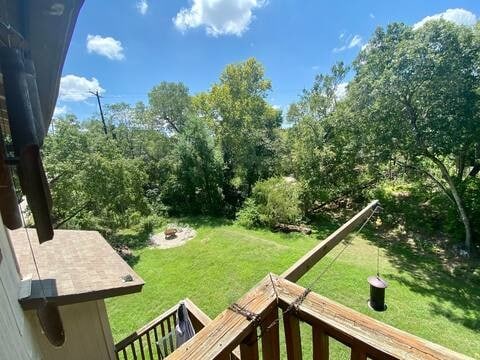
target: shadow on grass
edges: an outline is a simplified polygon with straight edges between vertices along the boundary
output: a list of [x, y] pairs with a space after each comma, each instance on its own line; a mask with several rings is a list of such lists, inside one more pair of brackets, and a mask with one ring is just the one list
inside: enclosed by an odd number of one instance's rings
[[[432, 246], [429, 242], [414, 241], [412, 237], [395, 235], [390, 232], [374, 233], [369, 229], [364, 234], [368, 239], [385, 250], [390, 260], [398, 270], [398, 274], [390, 274], [390, 278], [406, 286], [412, 291], [423, 296], [435, 297], [435, 301], [431, 302], [430, 307], [432, 314], [439, 315], [475, 331], [480, 331], [480, 276], [478, 260], [459, 259], [440, 249]], [[452, 311], [451, 306], [459, 309], [459, 311]]]
[[198, 216], [190, 216], [184, 217], [177, 218], [169, 222], [181, 224], [185, 224], [190, 226], [196, 228], [204, 226], [213, 227], [217, 227], [229, 225], [233, 225], [233, 221], [225, 218], [220, 217]]
[[115, 249], [121, 249], [126, 247], [128, 253], [123, 253], [119, 252], [120, 256], [132, 267], [137, 264], [140, 260], [140, 255], [135, 253], [131, 252], [131, 250], [138, 250], [144, 248], [148, 245], [150, 241], [151, 231], [147, 230], [137, 231], [131, 230], [127, 230], [121, 231], [109, 237], [108, 240], [111, 246]]

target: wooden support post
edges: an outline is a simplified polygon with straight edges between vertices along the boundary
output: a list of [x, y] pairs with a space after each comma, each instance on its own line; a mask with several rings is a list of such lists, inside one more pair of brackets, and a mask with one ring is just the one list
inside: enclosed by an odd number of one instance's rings
[[352, 347], [351, 350], [351, 355], [350, 359], [353, 360], [367, 360], [367, 356], [365, 352], [361, 349], [360, 348]]
[[276, 308], [269, 313], [266, 317], [264, 321], [261, 325], [262, 343], [262, 354], [264, 360], [280, 360], [279, 328], [278, 319], [278, 309]]
[[323, 329], [318, 326], [314, 325], [312, 328], [313, 353], [313, 360], [329, 360], [329, 336], [325, 333]]
[[283, 312], [284, 327], [285, 337], [287, 353], [287, 360], [302, 360], [302, 351], [300, 329], [300, 324], [299, 319], [291, 312], [287, 313]]
[[240, 351], [241, 359], [257, 360], [259, 359], [258, 346], [258, 342], [256, 330], [255, 328], [244, 340], [240, 345]]
[[347, 236], [352, 231], [356, 228], [369, 217], [378, 205], [378, 201], [374, 200], [367, 206], [347, 222], [301, 258], [280, 276], [290, 281], [295, 282], [299, 279], [321, 259]]

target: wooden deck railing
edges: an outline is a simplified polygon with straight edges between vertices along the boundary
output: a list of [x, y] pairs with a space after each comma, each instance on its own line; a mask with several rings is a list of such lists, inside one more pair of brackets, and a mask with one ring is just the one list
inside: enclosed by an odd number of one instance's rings
[[[175, 327], [177, 323], [176, 316], [176, 312], [178, 305], [174, 306], [138, 330], [134, 332], [116, 344], [115, 347], [116, 358], [119, 360], [141, 359], [160, 360], [173, 352], [176, 348]], [[189, 299], [185, 299], [184, 301], [194, 328], [197, 333], [212, 321], [208, 316]], [[238, 359], [234, 352], [232, 355], [232, 360]]]
[[236, 303], [243, 311], [227, 309], [190, 340], [169, 356], [168, 360], [207, 359], [226, 359], [235, 347], [240, 346], [241, 358], [251, 360], [259, 359], [258, 340], [260, 336], [262, 358], [266, 360], [278, 360], [281, 356], [279, 311], [282, 315], [287, 359], [302, 360], [302, 342], [300, 321], [312, 327], [312, 359], [317, 360], [330, 359], [329, 338], [335, 339], [351, 349], [351, 359], [470, 359], [465, 356], [380, 322], [312, 292], [305, 293], [305, 289], [285, 279], [271, 274]]

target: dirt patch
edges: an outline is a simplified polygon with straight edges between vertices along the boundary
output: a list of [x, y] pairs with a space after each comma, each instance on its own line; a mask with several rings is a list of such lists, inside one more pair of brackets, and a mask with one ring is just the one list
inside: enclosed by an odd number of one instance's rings
[[166, 236], [164, 232], [158, 233], [153, 235], [150, 239], [150, 245], [155, 248], [164, 249], [172, 248], [184, 245], [188, 241], [192, 239], [196, 236], [196, 231], [190, 227], [185, 225], [179, 226], [180, 225], [169, 224], [166, 229], [176, 229], [176, 234], [172, 236]]

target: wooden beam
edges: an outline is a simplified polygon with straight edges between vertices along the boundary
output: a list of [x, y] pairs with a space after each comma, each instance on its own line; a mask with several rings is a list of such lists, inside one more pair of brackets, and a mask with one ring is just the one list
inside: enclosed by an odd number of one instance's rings
[[187, 297], [184, 301], [186, 307], [193, 325], [196, 332], [198, 332], [211, 322], [212, 322], [212, 319], [206, 314], [188, 298]]
[[368, 205], [319, 244], [302, 257], [281, 275], [284, 278], [290, 281], [295, 282], [299, 279], [321, 259], [347, 236], [350, 232], [356, 228], [369, 217], [378, 205], [378, 200], [374, 200]]
[[278, 309], [275, 303], [275, 308], [270, 311], [261, 325], [262, 352], [262, 360], [280, 360], [280, 345], [279, 332], [278, 313]]
[[[248, 319], [243, 315], [228, 308], [218, 316], [203, 329], [192, 338], [181, 346], [167, 358], [170, 360], [205, 359], [215, 359], [230, 353], [250, 334], [257, 325], [257, 323]], [[266, 276], [255, 288], [251, 290], [239, 300], [236, 304], [251, 313], [257, 314], [262, 322], [265, 320], [266, 315], [272, 312], [276, 307], [276, 298], [272, 283], [270, 276]]]
[[[458, 353], [378, 321], [311, 291], [297, 308], [297, 317], [313, 326], [319, 326], [327, 332], [329, 336], [343, 343], [351, 348], [360, 349], [361, 353], [354, 353], [354, 357], [363, 354], [375, 359], [426, 359], [430, 360], [437, 359], [465, 360], [471, 358]], [[285, 309], [298, 299], [305, 292], [304, 288], [282, 278], [272, 275], [279, 298], [279, 306]]]
[[[196, 332], [197, 333], [207, 325], [212, 322], [212, 319], [205, 313], [195, 304], [187, 297], [184, 302], [190, 315], [191, 320], [193, 325]], [[232, 354], [232, 360], [240, 359], [240, 349], [236, 348]]]
[[292, 360], [302, 360], [302, 347], [300, 329], [300, 323], [298, 318], [291, 312], [287, 313], [284, 310], [283, 314], [284, 326], [285, 338], [287, 353], [287, 359]]
[[317, 325], [313, 325], [312, 328], [313, 355], [313, 360], [329, 360], [329, 338], [322, 328]]

